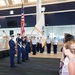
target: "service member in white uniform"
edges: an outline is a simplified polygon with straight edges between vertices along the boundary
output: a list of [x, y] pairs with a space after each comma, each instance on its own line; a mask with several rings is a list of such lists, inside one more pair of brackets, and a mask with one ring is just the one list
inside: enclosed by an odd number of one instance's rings
[[42, 37], [40, 37], [39, 41], [40, 49], [40, 53], [43, 53], [44, 51], [44, 46], [42, 49]]
[[39, 46], [40, 48], [39, 43], [39, 37], [37, 37], [37, 52], [39, 52]]
[[36, 55], [36, 46], [37, 40], [36, 42], [36, 37], [34, 36], [32, 40], [32, 45], [33, 51], [33, 55]]
[[47, 48], [47, 52], [48, 54], [51, 53], [51, 41], [48, 35], [46, 40]]
[[57, 54], [57, 50], [58, 40], [57, 41], [56, 37], [54, 37], [53, 44], [53, 48], [54, 54]]

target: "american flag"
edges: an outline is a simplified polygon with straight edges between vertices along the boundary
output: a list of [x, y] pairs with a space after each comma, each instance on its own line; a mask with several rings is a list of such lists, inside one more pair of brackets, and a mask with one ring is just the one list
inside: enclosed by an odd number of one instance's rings
[[23, 5], [22, 3], [22, 8], [21, 19], [21, 35], [23, 36], [25, 32], [24, 28], [25, 24], [24, 14], [24, 10]]

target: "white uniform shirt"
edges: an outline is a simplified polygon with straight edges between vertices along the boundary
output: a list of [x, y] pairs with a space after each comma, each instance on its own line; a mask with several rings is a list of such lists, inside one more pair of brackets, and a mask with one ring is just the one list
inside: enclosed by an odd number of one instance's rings
[[37, 43], [39, 43], [39, 39], [37, 39]]
[[54, 39], [56, 40], [53, 40], [53, 44], [56, 45], [58, 44], [58, 40]]
[[30, 39], [28, 39], [28, 42], [30, 42]]
[[42, 44], [42, 39], [41, 40], [40, 38], [39, 43]]
[[46, 41], [47, 44], [50, 44], [51, 42], [50, 38], [47, 38]]
[[7, 36], [6, 33], [3, 33], [1, 34], [3, 39], [4, 38]]
[[32, 45], [36, 45], [37, 42], [36, 39], [32, 39]]

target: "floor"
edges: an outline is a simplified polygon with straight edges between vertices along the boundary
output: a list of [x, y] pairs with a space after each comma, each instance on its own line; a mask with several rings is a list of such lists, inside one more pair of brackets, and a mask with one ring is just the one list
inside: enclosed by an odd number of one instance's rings
[[[17, 58], [15, 56], [15, 63], [16, 65], [18, 67], [12, 68], [10, 68], [10, 61], [9, 57], [8, 57], [1, 59], [0, 60], [0, 75], [59, 75], [59, 59], [54, 57], [58, 55], [51, 54], [47, 56], [48, 55], [44, 53], [42, 54], [37, 53], [37, 54], [33, 56], [31, 53], [30, 56], [29, 60], [27, 60], [24, 62], [21, 63], [23, 64], [18, 64], [16, 63], [17, 61], [16, 62]], [[49, 58], [50, 56], [53, 57], [55, 58]], [[39, 54], [39, 58], [38, 56]]]
[[25, 61], [27, 62], [22, 62], [22, 64], [17, 64], [17, 59], [15, 55], [15, 64], [18, 66], [15, 68], [10, 68], [10, 57], [6, 57], [2, 59], [0, 59], [0, 75], [58, 75], [59, 73], [59, 63], [61, 56], [61, 52], [59, 52], [56, 54], [55, 55], [52, 51], [51, 54], [47, 54], [46, 51], [43, 53], [38, 53], [38, 51], [36, 55], [32, 55], [32, 53], [29, 53], [29, 60]]
[[45, 58], [61, 58], [61, 52], [59, 52], [56, 54], [55, 54], [51, 52], [51, 54], [47, 54], [46, 52], [42, 53], [37, 52], [37, 54], [36, 55], [32, 55], [32, 53], [29, 54], [29, 57], [34, 57], [38, 58], [36, 57]]

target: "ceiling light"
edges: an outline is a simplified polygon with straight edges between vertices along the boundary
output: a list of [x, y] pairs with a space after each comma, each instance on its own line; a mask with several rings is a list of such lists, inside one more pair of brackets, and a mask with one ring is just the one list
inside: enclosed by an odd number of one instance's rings
[[41, 7], [43, 8], [40, 10], [44, 12], [45, 11], [45, 7]]
[[12, 10], [11, 9], [10, 14], [14, 14], [14, 11]]

